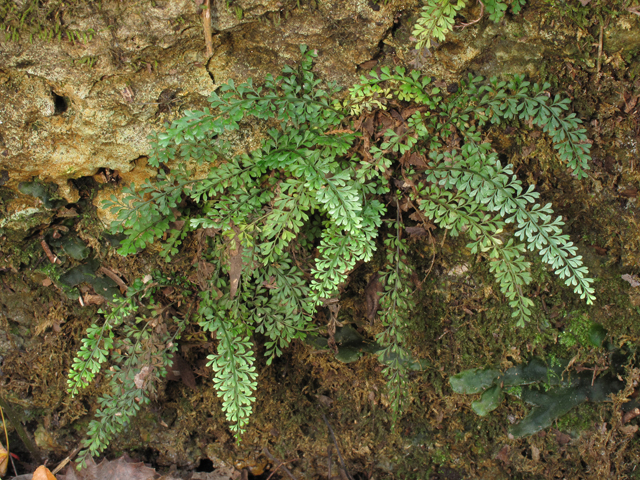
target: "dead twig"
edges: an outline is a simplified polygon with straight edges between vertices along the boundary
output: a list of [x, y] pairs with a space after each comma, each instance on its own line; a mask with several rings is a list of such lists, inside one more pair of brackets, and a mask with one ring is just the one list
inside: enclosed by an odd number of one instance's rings
[[211, 30], [211, 21], [210, 0], [205, 0], [204, 4], [204, 8], [202, 12], [204, 32], [206, 47], [206, 52], [208, 57], [211, 57], [213, 54], [212, 31]]
[[599, 76], [601, 69], [602, 54], [603, 46], [603, 42], [604, 24], [602, 23], [601, 22], [600, 29], [598, 47], [597, 68], [597, 73]]
[[71, 459], [80, 451], [81, 447], [78, 447], [72, 451], [64, 460], [60, 462], [56, 468], [52, 471], [52, 474], [55, 475], [70, 462]]
[[269, 476], [266, 480], [270, 480], [273, 475], [281, 468], [279, 467], [283, 467], [285, 464], [290, 463], [296, 460], [297, 459], [293, 459], [286, 462], [280, 462], [278, 465]]
[[119, 286], [123, 294], [128, 288], [127, 286], [121, 278], [112, 271], [109, 269], [103, 266], [101, 266], [98, 271], [109, 277], [112, 280]]
[[459, 25], [456, 25], [455, 28], [459, 28], [463, 29], [474, 24], [479, 22], [482, 19], [484, 12], [485, 7], [483, 2], [480, 0], [478, 0], [481, 6], [481, 11], [479, 17], [475, 20], [472, 21], [468, 23], [463, 23]]
[[40, 243], [47, 257], [52, 264], [60, 264], [61, 262], [58, 257], [53, 254], [50, 248], [44, 239], [42, 239]]
[[[263, 450], [265, 454], [274, 464], [278, 464], [278, 468], [282, 468], [292, 480], [297, 480], [297, 479], [285, 465], [284, 467], [284, 462], [279, 462], [269, 451], [265, 446]], [[294, 460], [285, 463], [290, 463], [290, 462], [295, 460], [294, 458]]]
[[327, 427], [335, 447], [337, 451], [338, 455], [342, 468], [347, 476], [349, 480], [354, 480], [348, 471], [345, 464], [344, 460], [342, 456], [335, 436], [333, 430], [328, 421], [324, 413], [322, 413], [323, 419]]

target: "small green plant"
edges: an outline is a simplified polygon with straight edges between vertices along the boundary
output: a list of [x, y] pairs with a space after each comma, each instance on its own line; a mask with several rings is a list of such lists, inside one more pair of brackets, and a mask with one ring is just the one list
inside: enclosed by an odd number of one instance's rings
[[491, 369], [474, 369], [466, 370], [450, 378], [450, 384], [454, 392], [461, 394], [481, 394], [480, 398], [471, 403], [471, 409], [480, 416], [485, 416], [500, 406], [504, 393], [516, 396], [533, 407], [527, 416], [508, 430], [515, 437], [530, 436], [548, 427], [558, 418], [566, 414], [573, 408], [587, 401], [596, 402], [610, 401], [610, 395], [623, 390], [624, 384], [614, 372], [621, 365], [613, 365], [612, 371], [597, 377], [590, 370], [579, 373], [567, 372], [569, 361], [556, 359], [548, 366], [538, 359], [534, 358], [529, 363], [516, 366], [502, 372]]
[[[385, 229], [386, 262], [379, 273], [383, 286], [379, 311], [382, 333], [376, 338], [394, 413], [402, 412], [408, 369], [415, 362], [406, 344], [406, 322], [412, 307], [404, 212], [428, 226], [429, 219], [451, 235], [469, 235], [469, 251], [486, 257], [503, 293], [513, 308], [514, 323], [521, 326], [531, 319], [533, 302], [525, 295], [531, 276], [525, 250], [538, 251], [543, 260], [589, 304], [594, 300], [591, 278], [549, 205], [536, 204], [538, 194], [515, 177], [511, 165], [503, 166], [483, 133], [487, 125], [518, 121], [540, 127], [549, 135], [561, 159], [580, 178], [588, 168], [589, 144], [575, 114], [565, 115], [570, 101], [545, 94], [550, 85], [531, 85], [519, 76], [508, 82], [469, 76], [458, 92], [447, 96], [417, 71], [384, 68], [360, 79], [343, 101], [334, 100], [339, 90], [333, 85], [323, 87], [312, 71], [315, 53], [303, 47], [300, 68], [285, 67], [281, 77], [268, 76], [263, 86], [230, 81], [210, 96], [211, 109], [191, 111], [153, 138], [149, 164], [159, 169], [156, 181], [125, 188], [123, 197], [105, 203], [118, 215], [112, 230], [125, 236], [118, 253], [129, 256], [159, 241], [161, 254], [168, 262], [178, 254], [187, 235], [197, 240], [201, 277], [196, 318], [200, 327], [218, 340], [217, 352], [208, 358], [214, 373], [214, 384], [233, 432], [239, 437], [247, 427], [258, 383], [254, 342], [263, 339], [267, 365], [293, 341], [315, 331], [314, 314], [323, 307], [333, 317], [342, 286], [358, 263], [369, 261], [378, 247], [378, 231]], [[133, 415], [141, 402], [122, 404], [132, 398], [149, 398], [130, 380], [150, 365], [156, 365], [152, 379], [160, 379], [172, 349], [184, 323], [176, 322], [172, 339], [153, 339], [154, 354], [145, 353], [144, 326], [149, 317], [140, 316], [141, 331], [128, 329], [138, 304], [131, 299], [149, 294], [139, 281], [89, 330], [69, 378], [69, 391], [75, 395], [92, 380], [119, 341], [135, 344], [133, 356], [116, 355], [116, 373], [116, 395], [103, 399], [101, 412], [90, 430], [86, 454], [98, 454]], [[241, 150], [245, 131], [254, 128], [262, 144], [249, 152]], [[391, 104], [401, 111], [386, 112]], [[376, 126], [374, 118], [387, 119]], [[104, 412], [121, 412], [119, 418]]]

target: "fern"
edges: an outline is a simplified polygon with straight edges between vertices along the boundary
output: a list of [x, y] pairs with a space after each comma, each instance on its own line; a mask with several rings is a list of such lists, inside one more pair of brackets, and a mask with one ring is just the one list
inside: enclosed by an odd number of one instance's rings
[[414, 303], [407, 282], [411, 270], [406, 261], [407, 246], [405, 241], [401, 238], [402, 224], [400, 220], [398, 202], [396, 198], [397, 217], [391, 226], [395, 228], [395, 232], [390, 233], [385, 242], [387, 249], [387, 266], [380, 277], [380, 281], [384, 284], [384, 291], [380, 300], [380, 318], [384, 329], [376, 338], [377, 342], [384, 348], [378, 353], [379, 361], [384, 364], [383, 374], [387, 377], [387, 388], [394, 417], [402, 411], [407, 399], [406, 390], [407, 375], [412, 358], [405, 346], [405, 333], [406, 328], [403, 322], [408, 316]]
[[[454, 4], [447, 0], [427, 0], [421, 10], [420, 15], [413, 28], [412, 34], [416, 42], [416, 49], [431, 48], [433, 42], [443, 42], [447, 33], [453, 30], [455, 23], [455, 17], [467, 4], [466, 0], [459, 0]], [[485, 0], [481, 3], [481, 18], [485, 10], [489, 15], [489, 19], [497, 24], [502, 20], [509, 6], [513, 14], [518, 14], [524, 5], [526, 0], [509, 0], [505, 1], [495, 0]], [[464, 27], [476, 23], [479, 19], [461, 26]]]
[[448, 0], [427, 0], [420, 13], [420, 17], [416, 22], [412, 34], [417, 40], [416, 45], [416, 49], [431, 48], [433, 39], [441, 43], [445, 38], [445, 35], [453, 29], [455, 16], [467, 3], [463, 0], [458, 0], [455, 4]]
[[[501, 291], [512, 308], [514, 322], [521, 326], [534, 318], [534, 303], [526, 294], [532, 280], [526, 250], [534, 251], [587, 303], [594, 302], [593, 280], [550, 205], [538, 204], [539, 194], [516, 178], [511, 165], [503, 166], [482, 131], [488, 126], [507, 122], [539, 127], [551, 138], [559, 158], [578, 177], [585, 177], [591, 148], [578, 118], [568, 112], [569, 100], [547, 96], [548, 85], [531, 85], [519, 76], [508, 82], [471, 76], [457, 93], [448, 96], [417, 71], [385, 67], [362, 78], [342, 101], [334, 100], [338, 90], [334, 85], [323, 89], [311, 70], [316, 53], [303, 48], [300, 68], [285, 67], [282, 77], [267, 77], [263, 86], [229, 81], [209, 98], [211, 109], [188, 113], [153, 138], [149, 163], [159, 169], [157, 181], [127, 188], [122, 197], [105, 203], [118, 215], [112, 229], [125, 235], [118, 252], [130, 255], [157, 241], [162, 245], [161, 255], [169, 262], [181, 252], [181, 243], [196, 231], [199, 264], [208, 265], [198, 298], [197, 323], [217, 340], [217, 351], [207, 358], [214, 374], [213, 382], [231, 429], [238, 438], [247, 430], [258, 386], [256, 342], [262, 341], [267, 366], [292, 342], [317, 329], [312, 320], [318, 308], [339, 298], [341, 289], [359, 262], [368, 262], [375, 254], [383, 221], [389, 222], [393, 232], [384, 242], [387, 254], [380, 276], [384, 289], [380, 303], [382, 361], [394, 416], [400, 413], [407, 400], [407, 373], [413, 363], [406, 342], [406, 324], [412, 308], [400, 205], [411, 205], [420, 219], [430, 220], [453, 235], [468, 235], [468, 251], [486, 257]], [[131, 317], [136, 313], [141, 299], [150, 303], [154, 289], [137, 280], [125, 299], [116, 300], [101, 325], [92, 325], [71, 370], [68, 390], [74, 395], [90, 383], [110, 355], [115, 366], [110, 375], [114, 393], [103, 398], [98, 420], [91, 424], [87, 453], [99, 454], [113, 434], [123, 428], [142, 403], [148, 401], [169, 360], [156, 352], [170, 352], [176, 345], [134, 327]], [[455, 14], [463, 6], [434, 2], [432, 12], [439, 20], [421, 25], [432, 33], [450, 28]], [[378, 110], [383, 117], [391, 104], [411, 113], [392, 125], [376, 132], [363, 126]], [[248, 123], [264, 132], [259, 147], [240, 153], [231, 143]], [[130, 383], [148, 365], [154, 365], [153, 379], [140, 389]], [[395, 220], [385, 219], [390, 188]], [[177, 337], [184, 325], [177, 321], [174, 327]]]
[[[157, 284], [146, 285], [138, 279], [128, 291], [125, 299], [114, 298], [110, 311], [100, 311], [105, 317], [102, 327], [94, 324], [89, 329], [69, 374], [68, 390], [73, 397], [93, 379], [109, 355], [111, 359], [111, 366], [107, 372], [111, 391], [98, 399], [99, 409], [87, 428], [88, 439], [84, 440], [77, 461], [81, 465], [86, 465], [87, 456], [97, 456], [107, 447], [113, 437], [122, 431], [143, 405], [149, 402], [156, 389], [155, 383], [166, 375], [166, 368], [172, 365], [172, 355], [177, 349], [176, 343], [187, 324], [188, 319], [173, 318], [173, 333], [166, 329], [159, 335], [156, 330], [148, 328], [151, 320], [157, 326], [158, 320], [151, 316], [144, 315], [132, 319], [139, 309], [139, 305], [145, 298], [150, 299], [158, 288]], [[114, 330], [122, 325], [122, 334], [114, 339]]]

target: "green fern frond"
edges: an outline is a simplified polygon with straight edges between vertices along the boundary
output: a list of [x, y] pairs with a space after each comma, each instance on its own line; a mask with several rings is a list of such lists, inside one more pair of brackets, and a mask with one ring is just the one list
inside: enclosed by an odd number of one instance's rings
[[420, 13], [420, 17], [416, 22], [412, 34], [416, 39], [416, 49], [430, 48], [433, 40], [440, 42], [444, 41], [446, 33], [450, 32], [453, 28], [455, 22], [454, 19], [458, 11], [465, 7], [466, 3], [464, 0], [458, 0], [455, 4], [448, 0], [427, 0]]

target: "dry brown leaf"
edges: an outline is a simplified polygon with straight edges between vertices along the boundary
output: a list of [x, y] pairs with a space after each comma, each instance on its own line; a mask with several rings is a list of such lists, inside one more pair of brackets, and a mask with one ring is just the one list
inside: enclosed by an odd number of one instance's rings
[[415, 237], [419, 237], [428, 235], [428, 232], [421, 226], [416, 226], [412, 227], [405, 227], [405, 230], [409, 236], [413, 238]]
[[377, 313], [378, 308], [379, 304], [379, 293], [383, 291], [382, 285], [379, 280], [379, 274], [375, 273], [372, 277], [367, 286], [365, 290], [365, 294], [367, 309], [366, 317], [371, 321], [374, 320]]
[[234, 226], [233, 229], [236, 233], [236, 234], [231, 241], [229, 247], [230, 251], [229, 266], [230, 288], [230, 298], [233, 299], [237, 290], [242, 272], [243, 263], [242, 259], [243, 253], [243, 248], [240, 240], [238, 228]]
[[0, 444], [0, 477], [1, 477], [5, 475], [7, 471], [9, 458], [8, 457], [8, 453], [6, 449], [4, 448], [2, 444]]
[[140, 371], [140, 372], [136, 374], [134, 378], [134, 382], [135, 386], [139, 389], [143, 388], [146, 381], [146, 380], [151, 372], [151, 367], [147, 366], [144, 366]]
[[154, 480], [159, 476], [154, 469], [146, 467], [142, 462], [134, 463], [128, 456], [124, 455], [118, 459], [113, 461], [104, 460], [97, 466], [90, 456], [86, 463], [86, 467], [79, 471], [76, 469], [75, 465], [69, 465], [66, 471], [66, 475], [59, 476], [59, 480]]
[[508, 445], [504, 445], [498, 453], [496, 457], [496, 459], [504, 463], [509, 463], [509, 452], [510, 448]]
[[52, 474], [50, 470], [44, 466], [39, 466], [33, 474], [32, 480], [56, 480], [56, 477]]
[[[101, 305], [105, 303], [106, 299], [101, 295], [97, 295], [86, 293], [83, 297], [83, 298], [85, 305]], [[54, 325], [54, 329], [55, 331], [55, 326]]]
[[572, 440], [571, 436], [562, 432], [556, 429], [555, 434], [556, 439], [557, 443], [561, 446], [564, 446], [570, 443]]
[[175, 353], [172, 355], [173, 361], [172, 367], [167, 369], [167, 380], [180, 381], [190, 388], [196, 390], [196, 381], [191, 366], [179, 354]]
[[369, 60], [358, 65], [359, 67], [360, 68], [364, 70], [370, 70], [374, 68], [377, 65], [378, 61], [376, 60]]
[[537, 463], [540, 459], [540, 451], [535, 445], [531, 445], [532, 460]]

